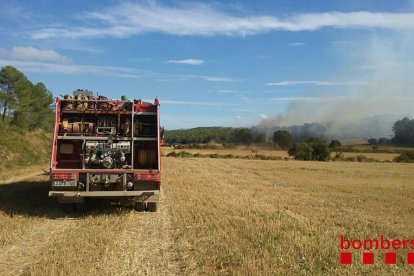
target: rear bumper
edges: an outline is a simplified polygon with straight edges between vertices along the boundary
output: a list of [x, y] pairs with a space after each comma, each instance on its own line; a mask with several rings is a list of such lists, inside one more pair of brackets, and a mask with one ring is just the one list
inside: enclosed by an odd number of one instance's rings
[[142, 191], [49, 191], [49, 196], [52, 197], [132, 197], [141, 197], [147, 202], [159, 202], [159, 190], [144, 190]]

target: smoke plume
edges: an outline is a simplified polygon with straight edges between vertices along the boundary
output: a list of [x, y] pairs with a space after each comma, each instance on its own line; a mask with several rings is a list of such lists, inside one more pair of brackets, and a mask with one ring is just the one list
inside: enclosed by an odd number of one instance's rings
[[284, 113], [261, 121], [258, 126], [259, 129], [268, 133], [276, 129], [284, 128], [288, 126], [308, 124], [303, 126], [302, 129], [315, 127], [314, 133], [319, 133], [321, 137], [347, 139], [369, 137], [389, 137], [392, 133], [392, 126], [395, 121], [405, 116], [412, 117], [414, 113], [414, 50], [414, 35], [405, 33], [383, 33], [381, 37], [375, 37], [363, 42], [358, 42], [358, 46], [342, 47], [338, 53], [343, 55], [350, 62], [346, 66], [343, 74], [337, 78], [366, 84], [351, 86], [340, 95], [333, 93], [331, 97], [313, 90], [311, 97], [291, 101]]

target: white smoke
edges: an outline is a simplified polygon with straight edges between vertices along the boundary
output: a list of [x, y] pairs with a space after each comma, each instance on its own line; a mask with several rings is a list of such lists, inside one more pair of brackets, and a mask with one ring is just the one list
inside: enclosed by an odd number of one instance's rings
[[345, 68], [343, 75], [337, 77], [367, 84], [365, 85], [349, 86], [348, 91], [342, 95], [325, 97], [320, 94], [316, 93], [316, 97], [306, 100], [294, 100], [290, 102], [286, 111], [282, 114], [260, 121], [259, 129], [268, 130], [273, 128], [315, 122], [321, 123], [327, 127], [326, 134], [331, 137], [345, 138], [368, 137], [389, 137], [392, 133], [392, 124], [396, 119], [400, 119], [404, 116], [413, 116], [414, 96], [414, 42], [414, 36], [410, 33], [388, 33], [380, 37], [376, 36], [368, 41], [358, 43], [359, 46], [347, 47], [344, 55], [349, 61]]

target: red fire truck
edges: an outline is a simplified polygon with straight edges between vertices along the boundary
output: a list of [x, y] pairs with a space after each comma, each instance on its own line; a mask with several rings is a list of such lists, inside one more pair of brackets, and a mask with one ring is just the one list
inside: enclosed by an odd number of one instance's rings
[[113, 100], [103, 96], [95, 96], [92, 92], [85, 90], [77, 90], [71, 95], [56, 98], [56, 109], [50, 167], [51, 188], [48, 195], [56, 197], [65, 209], [78, 208], [84, 204], [85, 198], [96, 197], [108, 197], [132, 202], [135, 208], [142, 210], [156, 211], [160, 192], [160, 173], [161, 169], [160, 148], [162, 133], [160, 126], [160, 104], [158, 98], [153, 103], [145, 102], [141, 100], [129, 100], [127, 96], [122, 96], [121, 100]]

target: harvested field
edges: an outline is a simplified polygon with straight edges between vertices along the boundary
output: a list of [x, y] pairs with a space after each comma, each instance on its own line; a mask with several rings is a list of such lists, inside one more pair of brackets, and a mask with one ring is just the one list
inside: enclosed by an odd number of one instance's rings
[[176, 260], [176, 253], [173, 244], [171, 219], [165, 204], [161, 202], [159, 213], [134, 212], [128, 207], [113, 206], [107, 202], [94, 205], [85, 213], [73, 213], [69, 215], [61, 211], [55, 199], [47, 198], [48, 186], [47, 177], [42, 175], [29, 178], [25, 181], [16, 182], [0, 185], [0, 275], [172, 275], [177, 274], [178, 268]]
[[162, 148], [162, 152], [165, 156], [166, 155], [171, 152], [175, 151], [176, 152], [180, 152], [185, 151], [190, 153], [193, 154], [199, 153], [200, 154], [212, 154], [225, 155], [230, 154], [242, 156], [252, 156], [258, 154], [264, 155], [267, 156], [275, 156], [283, 158], [288, 157], [287, 151], [283, 150], [256, 149], [250, 149], [246, 148], [242, 149], [175, 149], [171, 147], [164, 147], [166, 148]]
[[[170, 147], [168, 148], [163, 148], [161, 152], [165, 155], [171, 152], [184, 152], [182, 151], [188, 152], [192, 154], [216, 154], [223, 155], [230, 154], [242, 156], [253, 156], [257, 154], [268, 156], [274, 156], [284, 158], [291, 158], [286, 151], [282, 150], [260, 149], [175, 149]], [[379, 161], [391, 161], [400, 154], [392, 153], [369, 153], [347, 152], [343, 152], [344, 157], [354, 157], [359, 155], [363, 155], [369, 158], [375, 159]], [[334, 157], [336, 152], [332, 152], [330, 156]]]
[[414, 177], [413, 165], [395, 164], [324, 162], [228, 160], [166, 158], [165, 193], [174, 203], [172, 210], [181, 262], [187, 264], [185, 272], [208, 274], [244, 274], [257, 275], [310, 274], [413, 273], [414, 267], [406, 265], [406, 253], [403, 249], [398, 256], [399, 266], [384, 265], [382, 252], [377, 257], [377, 266], [361, 265], [359, 251], [357, 259], [352, 267], [339, 264], [339, 243], [341, 234], [353, 239], [377, 238], [382, 234], [387, 237], [405, 239], [412, 238], [413, 221], [414, 187], [411, 182]]
[[414, 217], [414, 164], [334, 162], [273, 161], [229, 159], [164, 158], [162, 202], [158, 213], [134, 212], [130, 208], [111, 205], [107, 202], [94, 206], [84, 214], [78, 213], [68, 215], [62, 212], [53, 199], [47, 198], [48, 184], [46, 175], [31, 176], [27, 179], [0, 185], [0, 275], [170, 275], [214, 274], [229, 275], [338, 274], [414, 274], [414, 266], [406, 264], [406, 249], [398, 249], [398, 265], [384, 265], [382, 250], [376, 250], [376, 265], [361, 265], [361, 251], [356, 251], [353, 266], [339, 264], [340, 234], [352, 239], [375, 239], [382, 235], [391, 239], [413, 239]]
[[[361, 153], [349, 152], [345, 152], [343, 153], [345, 158], [348, 157], [352, 157], [360, 155], [362, 155], [368, 158], [372, 158], [381, 161], [393, 161], [394, 158], [400, 155], [401, 154], [389, 153]], [[334, 153], [330, 154], [333, 156], [336, 154]]]

